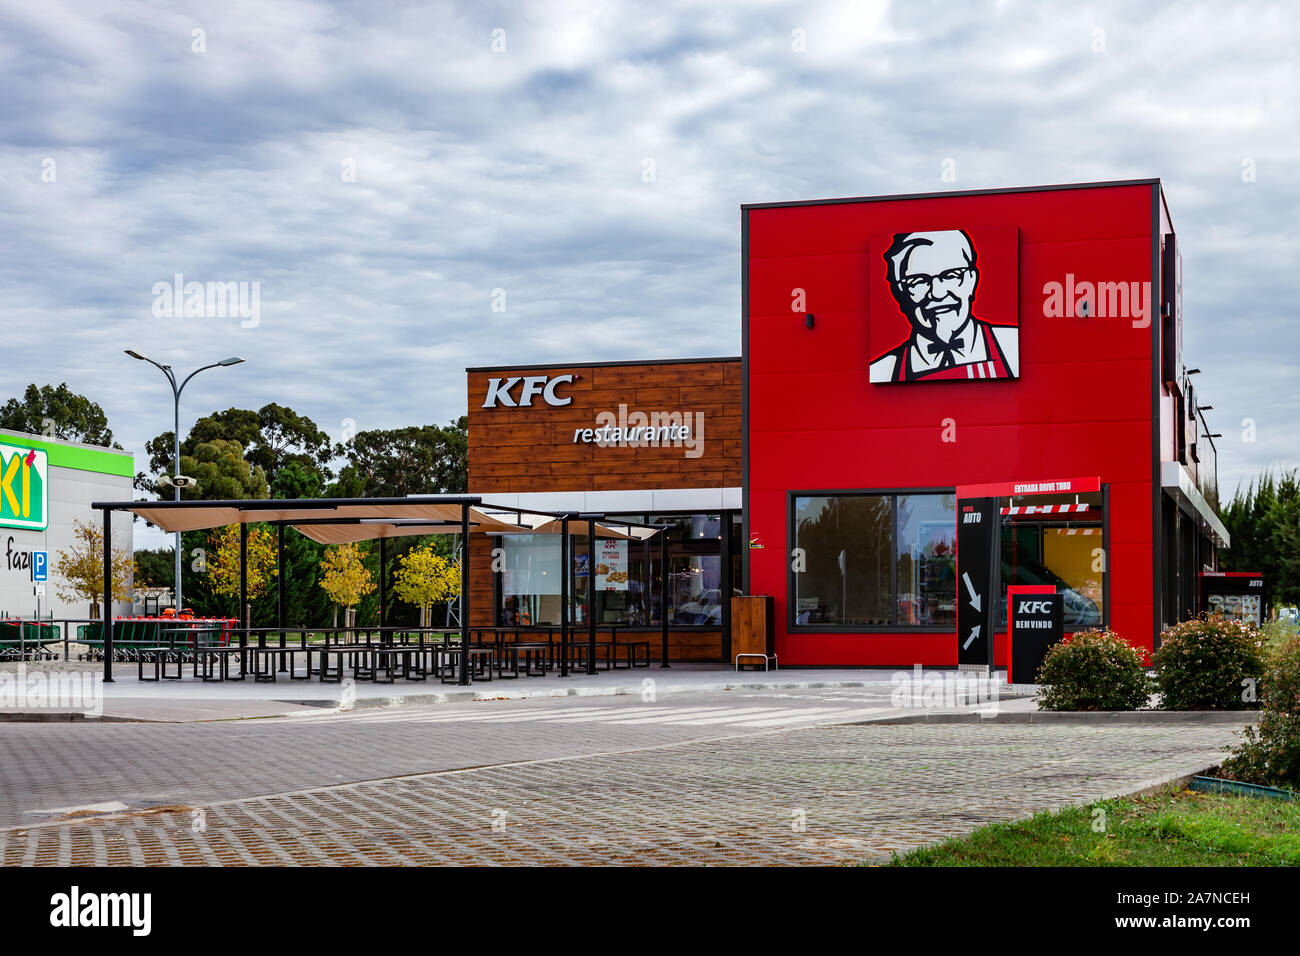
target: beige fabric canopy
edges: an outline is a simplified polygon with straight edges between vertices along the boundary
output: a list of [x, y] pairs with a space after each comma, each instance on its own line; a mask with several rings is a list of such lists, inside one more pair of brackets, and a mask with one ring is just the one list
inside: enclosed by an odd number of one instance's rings
[[[167, 532], [199, 530], [242, 523], [281, 522], [296, 526], [310, 537], [315, 537], [307, 530], [329, 527], [366, 527], [370, 533], [340, 540], [363, 540], [392, 535], [384, 532], [412, 521], [446, 524], [445, 531], [458, 532], [460, 528], [462, 505], [458, 503], [418, 501], [398, 504], [375, 504], [353, 503], [334, 505], [323, 503], [320, 507], [279, 509], [272, 507], [243, 508], [218, 502], [210, 507], [171, 508], [150, 502], [135, 503], [124, 509], [136, 514]], [[491, 515], [472, 505], [469, 509], [470, 522], [481, 530], [529, 530]], [[439, 533], [435, 525], [420, 531], [405, 531], [404, 534]], [[325, 523], [336, 520], [338, 525]]]
[[[309, 538], [323, 544], [343, 544], [377, 539], [436, 534], [455, 534], [461, 532], [462, 502], [416, 499], [370, 503], [351, 498], [332, 505], [326, 498], [311, 507], [276, 507], [270, 502], [215, 502], [210, 506], [198, 504], [180, 508], [169, 502], [133, 502], [122, 507], [169, 533], [209, 529], [231, 525], [273, 522], [288, 524]], [[482, 505], [468, 506], [470, 530], [488, 534], [560, 534], [563, 521], [553, 515]], [[643, 540], [657, 533], [655, 528], [597, 521], [596, 537]], [[575, 518], [570, 519], [570, 534], [584, 535], [588, 521]]]

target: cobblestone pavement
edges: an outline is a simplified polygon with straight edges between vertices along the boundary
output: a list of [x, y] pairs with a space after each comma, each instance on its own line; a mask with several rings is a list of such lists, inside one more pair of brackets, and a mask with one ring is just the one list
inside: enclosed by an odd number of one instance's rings
[[985, 822], [1018, 818], [1038, 810], [1083, 803], [1210, 766], [1236, 737], [1236, 728], [1224, 725], [1119, 726], [994, 724], [828, 725], [748, 732], [718, 739], [659, 744], [631, 752], [575, 756], [308, 789], [200, 805], [177, 805], [0, 831], [0, 857], [6, 865], [293, 864], [315, 865], [508, 864], [825, 864], [888, 859], [888, 854], [968, 831]]
[[858, 719], [893, 712], [884, 689], [862, 690], [668, 695], [649, 705], [638, 697], [564, 698], [429, 705], [275, 719], [171, 724], [143, 723], [0, 724], [0, 827], [37, 822], [41, 811], [117, 800], [134, 809], [180, 804], [193, 805], [294, 789], [493, 764], [610, 752], [822, 721]]

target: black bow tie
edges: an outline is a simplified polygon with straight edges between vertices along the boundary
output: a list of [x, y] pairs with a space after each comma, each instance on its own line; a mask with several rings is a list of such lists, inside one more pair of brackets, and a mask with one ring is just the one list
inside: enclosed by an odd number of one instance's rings
[[963, 348], [963, 339], [955, 338], [947, 344], [928, 342], [926, 348], [930, 356], [941, 355], [942, 357], [938, 367], [943, 368], [955, 365], [955, 352]]

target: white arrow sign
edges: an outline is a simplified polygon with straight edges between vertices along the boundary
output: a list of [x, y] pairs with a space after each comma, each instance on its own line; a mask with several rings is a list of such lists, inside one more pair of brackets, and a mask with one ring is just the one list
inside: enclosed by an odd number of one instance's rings
[[977, 612], [981, 610], [981, 598], [976, 592], [970, 579], [968, 572], [963, 572], [963, 578], [964, 582], [970, 594], [970, 604]]
[[970, 635], [965, 642], [962, 649], [964, 650], [968, 649], [971, 644], [979, 635], [981, 625], [975, 625], [972, 629]]

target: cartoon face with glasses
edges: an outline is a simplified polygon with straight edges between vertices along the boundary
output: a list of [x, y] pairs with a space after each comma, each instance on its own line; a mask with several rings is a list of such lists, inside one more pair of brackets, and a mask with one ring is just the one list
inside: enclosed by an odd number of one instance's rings
[[895, 382], [920, 380], [1017, 378], [1018, 372], [1018, 327], [989, 324], [973, 314], [972, 306], [979, 279], [975, 248], [967, 232], [959, 230], [896, 234], [884, 256], [892, 294], [912, 328], [907, 340], [877, 358], [870, 365], [870, 382]]

